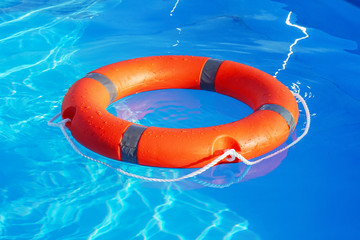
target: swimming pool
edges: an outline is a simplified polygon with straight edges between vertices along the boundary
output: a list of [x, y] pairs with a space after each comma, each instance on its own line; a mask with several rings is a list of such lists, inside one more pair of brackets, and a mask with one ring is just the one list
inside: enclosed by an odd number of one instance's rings
[[[358, 169], [360, 148], [359, 95], [359, 69], [360, 10], [358, 1], [293, 1], [287, 0], [267, 1], [263, 0], [247, 1], [144, 1], [6, 1], [0, 3], [1, 54], [0, 75], [0, 142], [1, 157], [0, 180], [0, 239], [223, 239], [359, 239], [358, 203], [360, 198]], [[122, 176], [111, 169], [82, 158], [73, 151], [58, 129], [47, 126], [47, 121], [59, 112], [63, 96], [74, 82], [92, 70], [104, 65], [131, 58], [168, 54], [203, 56], [240, 62], [253, 66], [273, 75], [292, 90], [300, 93], [306, 100], [312, 115], [312, 126], [308, 134], [301, 142], [281, 156], [266, 163], [260, 168], [249, 168], [240, 164], [221, 166], [194, 179], [172, 184], [150, 183]], [[229, 122], [247, 115], [247, 107], [231, 99], [215, 95], [173, 90], [155, 94], [149, 93], [125, 99], [109, 108], [112, 113], [144, 124], [187, 127]], [[110, 162], [130, 172], [156, 177], [172, 177], [186, 174], [186, 170], [149, 168]], [[300, 134], [304, 126], [304, 113], [302, 110], [295, 137]], [[291, 24], [306, 27], [306, 35], [302, 30]], [[285, 22], [291, 10], [290, 24]]]

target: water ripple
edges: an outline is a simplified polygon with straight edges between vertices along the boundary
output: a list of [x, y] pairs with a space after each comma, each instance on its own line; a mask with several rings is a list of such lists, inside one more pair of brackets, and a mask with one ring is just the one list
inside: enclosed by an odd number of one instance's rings
[[282, 68], [280, 68], [275, 72], [274, 77], [276, 77], [279, 72], [285, 70], [287, 64], [290, 58], [290, 57], [293, 53], [293, 47], [300, 41], [309, 37], [308, 32], [307, 34], [307, 30], [305, 27], [294, 24], [290, 22], [290, 20], [292, 12], [290, 11], [287, 18], [285, 22], [286, 24], [292, 27], [294, 27], [301, 30], [305, 36], [298, 38], [291, 44], [289, 48], [289, 52], [286, 59], [285, 59], [283, 63]]
[[[15, 141], [18, 137], [19, 132], [29, 127], [29, 123], [43, 122], [47, 116], [48, 109], [54, 109], [60, 100], [59, 96], [53, 95], [50, 86], [55, 83], [50, 82], [57, 70], [58, 74], [76, 74], [76, 68], [72, 66], [71, 57], [77, 52], [76, 45], [84, 30], [90, 18], [97, 15], [101, 10], [99, 5], [102, 1], [71, 1], [59, 2], [55, 4], [33, 9], [35, 6], [20, 4], [5, 9], [2, 15], [12, 19], [0, 23], [0, 41], [4, 50], [0, 55], [0, 79], [5, 79], [0, 84], [1, 89], [9, 91], [0, 91], [1, 112], [6, 113], [0, 117], [0, 125], [5, 127], [5, 132], [0, 134], [6, 136], [7, 140]], [[35, 112], [30, 113], [29, 106], [39, 106]]]

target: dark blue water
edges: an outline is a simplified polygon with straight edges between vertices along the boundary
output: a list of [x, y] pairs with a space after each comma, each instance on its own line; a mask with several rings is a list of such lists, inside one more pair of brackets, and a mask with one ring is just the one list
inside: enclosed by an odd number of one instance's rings
[[[139, 1], [5, 1], [0, 2], [0, 149], [1, 153], [0, 182], [0, 239], [215, 239], [359, 239], [359, 186], [360, 122], [359, 83], [360, 69], [359, 43], [360, 15], [359, 1], [290, 1], [286, 0], [224, 1]], [[150, 183], [122, 176], [113, 170], [83, 158], [73, 151], [58, 129], [47, 126], [47, 121], [59, 112], [63, 96], [73, 83], [88, 72], [107, 64], [132, 58], [167, 54], [203, 56], [240, 62], [253, 66], [273, 75], [289, 88], [304, 97], [311, 111], [312, 123], [308, 135], [299, 143], [284, 153], [257, 166], [248, 167], [243, 164], [229, 164], [217, 167], [193, 179], [171, 184]], [[111, 113], [145, 125], [189, 127], [220, 124], [233, 121], [249, 114], [251, 110], [241, 103], [223, 96], [195, 91], [171, 90], [128, 97], [109, 107]], [[131, 172], [147, 176], [168, 178], [180, 176], [190, 171], [184, 170], [151, 168], [119, 163], [102, 158], [78, 146], [91, 156]], [[301, 107], [299, 124], [285, 145], [300, 135], [305, 125], [304, 111]], [[285, 20], [291, 12], [290, 25]]]

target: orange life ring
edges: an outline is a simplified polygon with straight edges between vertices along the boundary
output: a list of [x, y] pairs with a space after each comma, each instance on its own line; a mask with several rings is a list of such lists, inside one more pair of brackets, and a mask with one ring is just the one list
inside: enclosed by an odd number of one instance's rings
[[[299, 113], [296, 101], [289, 89], [270, 75], [258, 69], [242, 64], [230, 61], [222, 61], [205, 57], [181, 56], [154, 56], [123, 61], [102, 67], [89, 73], [71, 86], [64, 98], [61, 111], [63, 119], [72, 119], [66, 125], [75, 139], [84, 146], [104, 156], [114, 159], [148, 166], [182, 168], [189, 168], [202, 167], [213, 160], [227, 149], [234, 149], [242, 154], [248, 160], [271, 151], [285, 141], [296, 125]], [[109, 113], [106, 108], [110, 103], [129, 95], [145, 91], [171, 88], [198, 89], [214, 91], [238, 99], [251, 107], [255, 111], [245, 118], [226, 124], [210, 127], [187, 129], [177, 129], [141, 126], [119, 118]], [[219, 163], [228, 162], [225, 160]]]

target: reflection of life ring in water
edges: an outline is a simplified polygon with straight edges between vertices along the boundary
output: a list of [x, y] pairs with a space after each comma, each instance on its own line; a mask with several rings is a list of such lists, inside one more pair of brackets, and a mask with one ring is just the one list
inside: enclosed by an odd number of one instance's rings
[[[95, 70], [76, 82], [69, 90], [64, 98], [61, 111], [63, 119], [68, 118], [72, 121], [66, 123], [73, 136], [84, 146], [104, 156], [114, 159], [149, 166], [183, 168], [202, 167], [209, 163], [221, 154], [227, 149], [234, 149], [242, 154], [245, 158], [250, 159], [266, 153], [277, 147], [285, 141], [296, 125], [299, 113], [296, 101], [291, 92], [282, 84], [273, 77], [257, 69], [236, 62], [215, 60], [203, 57], [173, 56], [153, 57], [141, 58], [115, 63]], [[123, 97], [139, 92], [170, 88], [177, 88], [200, 89], [214, 91], [237, 99], [247, 104], [255, 111], [251, 114], [240, 120], [230, 123], [205, 128], [177, 129], [141, 126], [116, 117], [106, 111], [106, 107], [111, 103]], [[228, 163], [225, 159], [219, 163]]]

